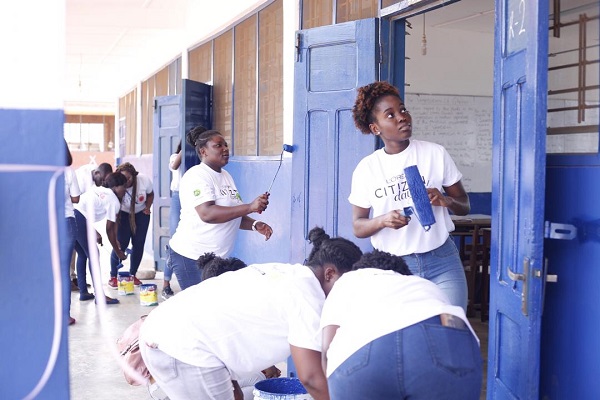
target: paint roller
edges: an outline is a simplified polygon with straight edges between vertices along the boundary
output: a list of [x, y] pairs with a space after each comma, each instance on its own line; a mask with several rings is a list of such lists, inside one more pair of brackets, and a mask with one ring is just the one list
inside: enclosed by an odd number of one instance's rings
[[428, 195], [427, 191], [420, 173], [416, 165], [412, 165], [404, 169], [405, 176], [409, 191], [413, 201], [414, 207], [410, 206], [404, 208], [404, 214], [407, 216], [414, 214], [424, 229], [428, 231], [435, 222], [433, 211]]
[[[278, 167], [269, 187], [266, 193], [270, 194], [270, 192], [277, 176], [282, 164], [283, 157], [283, 153], [286, 152], [292, 153], [294, 149], [294, 145], [283, 144], [282, 152], [281, 153]], [[258, 215], [262, 213], [262, 211], [258, 211]]]
[[294, 149], [293, 145], [284, 144], [283, 147], [282, 151], [280, 155], [280, 158], [278, 167], [271, 183], [266, 193], [270, 193], [272, 187], [274, 183], [282, 164], [283, 157], [283, 153], [286, 152], [292, 153]]

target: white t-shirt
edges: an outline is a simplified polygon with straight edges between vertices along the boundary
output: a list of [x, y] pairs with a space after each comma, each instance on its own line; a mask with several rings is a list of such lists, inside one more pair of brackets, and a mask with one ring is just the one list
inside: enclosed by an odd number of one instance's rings
[[[175, 153], [170, 156], [169, 163], [169, 169], [171, 172], [171, 179], [170, 190], [173, 191], [178, 191], [179, 189], [179, 184], [181, 175], [180, 172], [181, 165], [177, 168], [173, 168], [173, 165], [178, 155], [179, 154]], [[183, 153], [182, 156], [183, 158]]]
[[221, 257], [227, 257], [233, 249], [241, 221], [241, 217], [222, 223], [207, 223], [201, 220], [195, 208], [199, 205], [209, 201], [214, 201], [217, 206], [235, 206], [243, 204], [241, 197], [230, 174], [224, 169], [219, 173], [202, 163], [187, 170], [181, 179], [179, 191], [181, 206], [181, 213], [180, 220], [175, 233], [170, 240], [169, 245], [174, 251], [183, 256], [194, 260], [207, 252], [212, 252]]
[[81, 193], [84, 193], [92, 187], [96, 185], [93, 180], [92, 173], [97, 166], [96, 164], [91, 164], [86, 164], [76, 169], [75, 172], [80, 190]]
[[[137, 184], [135, 198], [135, 214], [144, 210], [146, 206], [146, 201], [147, 195], [153, 192], [153, 184], [150, 178], [143, 174], [139, 173], [137, 176]], [[127, 189], [122, 201], [121, 206], [121, 210], [128, 213], [130, 212], [130, 209], [132, 197], [133, 186]]]
[[74, 207], [72, 202], [71, 197], [76, 197], [82, 195], [74, 172], [72, 168], [68, 167], [64, 171], [65, 203], [65, 218], [70, 218], [74, 217]]
[[[424, 179], [426, 188], [437, 188], [443, 192], [443, 186], [448, 187], [458, 182], [463, 177], [445, 148], [438, 144], [416, 140], [411, 140], [408, 147], [398, 154], [389, 155], [381, 148], [361, 160], [353, 172], [351, 191], [348, 200], [353, 205], [372, 210], [372, 218], [377, 217], [391, 211], [414, 205], [407, 186], [404, 170], [407, 166], [417, 165], [420, 173]], [[397, 230], [385, 228], [371, 236], [371, 242], [374, 248], [400, 256], [431, 251], [441, 246], [447, 239], [454, 226], [446, 207], [433, 206], [433, 211], [436, 222], [429, 231], [425, 231], [418, 221], [417, 217], [413, 215], [408, 225]]]
[[327, 377], [331, 374], [341, 363], [365, 345], [378, 338], [443, 313], [454, 315], [462, 319], [469, 327], [476, 338], [475, 334], [470, 326], [462, 308], [450, 305], [447, 297], [434, 283], [416, 276], [407, 276], [391, 271], [369, 268], [345, 273], [335, 284], [328, 296], [324, 306], [321, 318], [321, 328], [331, 325], [340, 326], [327, 352]]
[[[101, 186], [92, 186], [90, 189], [81, 195], [79, 203], [75, 204], [75, 208], [85, 216], [88, 221], [100, 221], [105, 218], [113, 222], [117, 222], [117, 216], [119, 211], [120, 205], [118, 198], [112, 190]], [[88, 215], [88, 207], [90, 207], [92, 211], [93, 215]]]
[[205, 367], [216, 367], [225, 365], [235, 380], [251, 377], [257, 372], [286, 359], [290, 354], [290, 344], [297, 347], [321, 351], [321, 338], [319, 328], [320, 315], [325, 296], [319, 282], [310, 268], [299, 264], [270, 263], [266, 264], [255, 264], [234, 272], [230, 272], [208, 279], [181, 292], [161, 304], [149, 314], [141, 328], [140, 343], [156, 344], [160, 350], [173, 357], [188, 364]]

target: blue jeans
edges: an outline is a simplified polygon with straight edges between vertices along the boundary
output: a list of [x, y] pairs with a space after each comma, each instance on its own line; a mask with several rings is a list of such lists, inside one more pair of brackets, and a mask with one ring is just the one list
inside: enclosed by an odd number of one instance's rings
[[448, 297], [452, 305], [461, 306], [466, 313], [468, 294], [466, 278], [462, 262], [455, 244], [449, 237], [444, 244], [436, 249], [425, 253], [416, 253], [407, 255], [402, 257], [413, 274], [429, 280], [437, 285]]
[[[181, 205], [178, 191], [172, 191], [171, 194], [170, 214], [169, 229], [171, 238], [174, 234], [178, 225], [180, 218]], [[170, 281], [173, 273], [172, 269], [167, 262], [165, 263], [164, 272], [164, 281]]]
[[76, 221], [74, 217], [69, 217], [65, 219], [66, 223], [67, 233], [64, 239], [64, 244], [60, 252], [62, 271], [61, 271], [63, 280], [62, 284], [63, 288], [63, 311], [67, 320], [70, 313], [71, 297], [71, 293], [70, 289], [71, 285], [70, 270], [70, 264], [75, 242], [75, 237], [77, 228], [76, 225]]
[[389, 334], [374, 340], [357, 351], [341, 364], [331, 375], [327, 381], [331, 400], [397, 399], [428, 400], [432, 399], [459, 400], [479, 400], [482, 382], [482, 358], [475, 338], [468, 328], [459, 329], [442, 326], [439, 317], [437, 316]]
[[[86, 280], [86, 270], [87, 260], [90, 259], [90, 255], [92, 251], [98, 252], [97, 246], [95, 243], [91, 246], [88, 245], [87, 234], [87, 221], [84, 215], [76, 209], [75, 211], [76, 227], [77, 227], [76, 232], [75, 250], [77, 253], [76, 269], [77, 273], [77, 281], [80, 295], [87, 294], [88, 292]], [[92, 278], [93, 283], [93, 274], [91, 274]]]
[[[131, 240], [130, 270], [132, 277], [136, 274], [142, 259], [144, 251], [144, 246], [149, 225], [150, 219], [150, 215], [146, 215], [141, 211], [135, 214], [136, 231], [135, 234], [132, 232], [129, 220], [129, 213], [123, 211], [119, 211], [118, 220], [118, 226], [117, 239], [120, 245], [121, 250], [125, 251]], [[118, 271], [118, 266], [121, 261], [113, 250], [111, 253], [111, 277], [117, 277]]]
[[169, 247], [167, 248], [167, 259], [166, 264], [175, 274], [181, 289], [183, 290], [201, 282], [201, 274], [202, 272], [198, 265], [197, 260], [190, 259], [179, 254]]

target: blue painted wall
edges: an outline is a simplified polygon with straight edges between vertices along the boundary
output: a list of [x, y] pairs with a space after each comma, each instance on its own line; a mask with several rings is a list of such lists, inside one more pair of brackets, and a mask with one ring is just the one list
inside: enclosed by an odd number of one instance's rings
[[[2, 357], [0, 364], [0, 399], [22, 399], [34, 388], [44, 372], [52, 348], [55, 315], [52, 267], [50, 252], [48, 198], [49, 182], [54, 172], [7, 172], [0, 170], [0, 185], [3, 194], [0, 209], [1, 268], [3, 283], [0, 293], [0, 353]], [[20, 110], [0, 109], [0, 169], [7, 169], [7, 164], [61, 166], [65, 165], [65, 155], [63, 137], [63, 110]], [[62, 320], [60, 345], [56, 364], [48, 382], [36, 399], [69, 399], [69, 385], [66, 315]], [[57, 216], [59, 237], [65, 235], [66, 229], [64, 222], [64, 181], [61, 177], [56, 188], [56, 207], [52, 210]]]
[[[264, 236], [252, 231], [239, 231], [238, 238], [232, 255], [241, 259], [247, 263], [266, 262], [300, 262], [304, 260], [290, 260], [291, 186], [291, 158], [285, 158], [272, 188], [267, 210], [261, 214], [252, 214], [248, 216], [268, 223], [273, 229], [273, 234], [268, 242], [264, 240]], [[245, 203], [249, 202], [262, 193], [266, 192], [273, 179], [279, 164], [279, 156], [275, 159], [231, 159], [225, 168], [233, 177]]]

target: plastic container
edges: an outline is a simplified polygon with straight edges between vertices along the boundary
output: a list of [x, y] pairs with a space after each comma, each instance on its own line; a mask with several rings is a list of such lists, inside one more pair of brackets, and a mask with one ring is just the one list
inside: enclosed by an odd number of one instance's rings
[[313, 400], [301, 383], [298, 378], [274, 378], [260, 381], [255, 384], [255, 389], [253, 390], [254, 400]]
[[118, 295], [134, 295], [134, 280], [132, 275], [128, 272], [118, 272]]
[[158, 305], [157, 286], [156, 284], [144, 284], [140, 286], [140, 304], [143, 306], [151, 306]]

